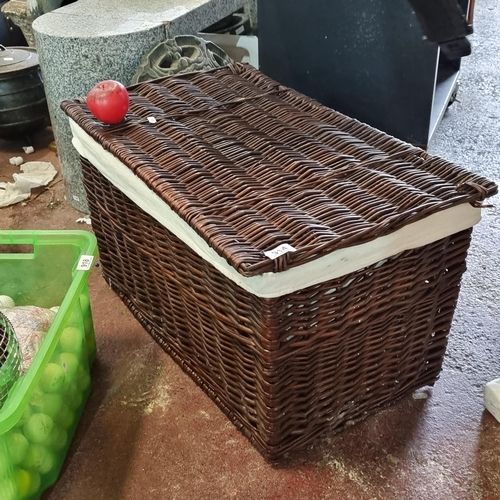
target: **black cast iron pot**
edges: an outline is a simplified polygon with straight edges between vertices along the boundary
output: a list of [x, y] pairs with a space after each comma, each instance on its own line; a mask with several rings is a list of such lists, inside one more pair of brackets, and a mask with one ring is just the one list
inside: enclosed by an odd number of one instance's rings
[[24, 137], [45, 127], [50, 123], [46, 99], [43, 85], [40, 75], [38, 59], [35, 49], [28, 47], [5, 47], [0, 44], [0, 137], [12, 139]]

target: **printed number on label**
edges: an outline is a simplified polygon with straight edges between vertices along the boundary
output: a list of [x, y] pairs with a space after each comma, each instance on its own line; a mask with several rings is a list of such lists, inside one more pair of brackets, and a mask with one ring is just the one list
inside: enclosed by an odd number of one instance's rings
[[90, 255], [82, 255], [79, 260], [76, 270], [82, 270], [86, 271], [90, 269], [91, 269], [94, 257]]
[[263, 253], [267, 256], [267, 257], [274, 260], [280, 256], [285, 254], [289, 252], [295, 252], [296, 250], [295, 248], [290, 245], [285, 243], [279, 246], [272, 250]]

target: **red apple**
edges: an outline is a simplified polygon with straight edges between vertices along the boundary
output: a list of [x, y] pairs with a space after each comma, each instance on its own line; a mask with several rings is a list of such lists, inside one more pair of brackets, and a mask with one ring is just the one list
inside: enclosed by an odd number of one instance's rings
[[116, 124], [121, 122], [126, 115], [129, 105], [129, 96], [126, 88], [120, 82], [112, 80], [105, 80], [97, 84], [91, 89], [87, 95], [87, 104], [92, 114], [101, 121], [107, 124]]

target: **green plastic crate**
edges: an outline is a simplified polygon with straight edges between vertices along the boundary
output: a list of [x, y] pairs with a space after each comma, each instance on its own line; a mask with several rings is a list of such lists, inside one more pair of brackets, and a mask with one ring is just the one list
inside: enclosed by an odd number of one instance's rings
[[93, 258], [96, 254], [96, 241], [93, 234], [83, 231], [0, 231], [0, 295], [10, 295], [17, 305], [35, 305], [47, 308], [61, 306], [28, 372], [17, 381], [0, 411], [0, 500], [38, 499], [46, 488], [56, 481], [90, 391], [90, 368], [96, 353], [96, 348], [87, 282]]

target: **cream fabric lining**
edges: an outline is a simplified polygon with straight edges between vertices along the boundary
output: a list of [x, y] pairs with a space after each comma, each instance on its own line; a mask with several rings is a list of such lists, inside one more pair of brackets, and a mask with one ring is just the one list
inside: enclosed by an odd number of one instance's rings
[[279, 273], [265, 273], [259, 276], [247, 277], [242, 276], [219, 255], [151, 189], [122, 163], [93, 139], [78, 125], [70, 119], [71, 128], [73, 133], [73, 144], [79, 154], [91, 162], [101, 173], [107, 179], [137, 205], [180, 239], [201, 257], [210, 263], [225, 276], [252, 294], [264, 298], [272, 298], [282, 296], [334, 278], [340, 277], [398, 254], [406, 250], [417, 248], [471, 227], [481, 220], [481, 210], [467, 203], [450, 208], [408, 225], [390, 234], [360, 245], [337, 250], [315, 260]]

